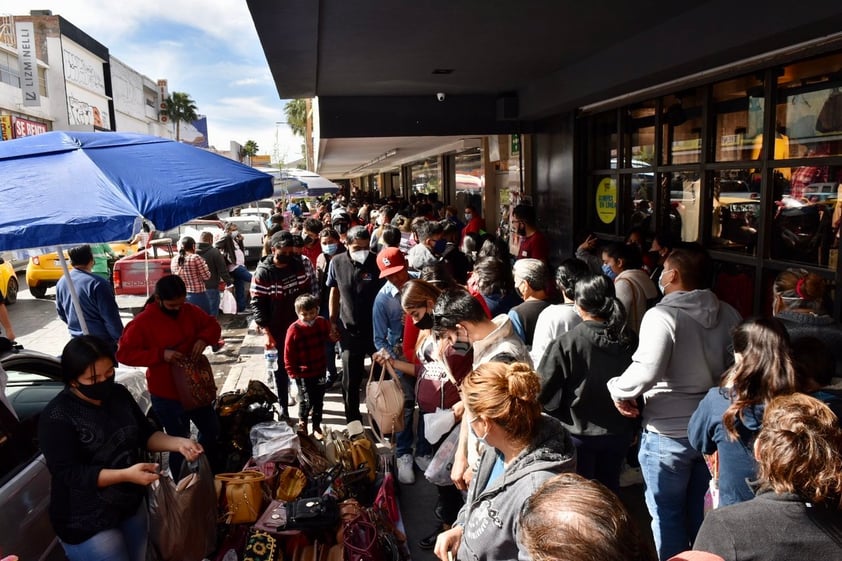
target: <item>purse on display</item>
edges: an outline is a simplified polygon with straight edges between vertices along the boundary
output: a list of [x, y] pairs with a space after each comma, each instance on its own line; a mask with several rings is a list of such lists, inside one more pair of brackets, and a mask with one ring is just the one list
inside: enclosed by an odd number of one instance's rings
[[307, 478], [303, 471], [293, 466], [285, 466], [281, 471], [278, 477], [277, 487], [275, 493], [275, 498], [284, 501], [292, 501], [297, 499], [301, 494], [308, 483]]
[[265, 479], [265, 475], [257, 471], [243, 471], [234, 473], [222, 473], [215, 476], [216, 489], [223, 521], [228, 524], [254, 523], [263, 510], [263, 492], [262, 485]]
[[171, 373], [179, 401], [185, 411], [189, 411], [212, 404], [216, 398], [217, 390], [214, 379], [213, 370], [207, 356], [201, 354], [198, 358], [181, 360], [170, 364]]
[[287, 522], [287, 513], [284, 501], [273, 500], [254, 525], [255, 529], [263, 531], [272, 534], [281, 532], [285, 530]]
[[338, 510], [336, 502], [328, 497], [319, 497], [317, 498], [306, 498], [286, 503], [287, 521], [287, 529], [296, 529], [301, 530], [327, 528], [335, 526], [339, 518]]
[[242, 557], [243, 561], [280, 561], [284, 558], [278, 547], [278, 540], [268, 533], [258, 530], [252, 530], [248, 538], [245, 550]]
[[383, 440], [386, 434], [395, 434], [404, 430], [404, 420], [403, 416], [404, 404], [404, 394], [401, 383], [391, 365], [384, 363], [381, 367], [379, 379], [373, 379], [376, 365], [372, 364], [368, 381], [366, 387], [366, 397], [365, 401], [369, 416], [373, 422], [371, 426], [379, 440]]

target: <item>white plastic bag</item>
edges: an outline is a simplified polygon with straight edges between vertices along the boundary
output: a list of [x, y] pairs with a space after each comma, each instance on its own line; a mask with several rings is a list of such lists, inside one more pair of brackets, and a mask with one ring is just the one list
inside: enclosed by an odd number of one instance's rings
[[439, 447], [424, 474], [427, 479], [433, 484], [441, 486], [447, 486], [452, 484], [451, 473], [457, 449], [461, 424], [457, 423], [445, 440]]
[[432, 445], [438, 443], [441, 438], [447, 434], [456, 422], [455, 416], [452, 409], [444, 409], [437, 407], [434, 413], [425, 414], [423, 417], [426, 440]]
[[300, 450], [300, 441], [294, 430], [286, 422], [269, 422], [257, 423], [251, 428], [250, 437], [252, 444], [252, 456], [255, 462], [259, 465], [272, 461], [284, 463], [292, 463], [297, 457]]
[[220, 306], [220, 311], [225, 314], [237, 314], [237, 305], [236, 300], [233, 294], [228, 290], [221, 291]]

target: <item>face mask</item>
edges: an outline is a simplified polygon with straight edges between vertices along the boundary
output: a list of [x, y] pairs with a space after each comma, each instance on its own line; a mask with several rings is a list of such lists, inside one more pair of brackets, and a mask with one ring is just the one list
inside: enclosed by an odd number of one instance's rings
[[301, 320], [303, 324], [309, 327], [313, 326], [315, 322], [315, 320]]
[[466, 221], [470, 221], [472, 218], [472, 214], [470, 213], [465, 213], [465, 215], [464, 216]]
[[364, 264], [370, 252], [369, 250], [359, 250], [353, 251], [350, 255], [352, 260], [360, 264]]
[[617, 275], [611, 268], [608, 264], [603, 264], [602, 266], [602, 270], [603, 274], [610, 278], [611, 280], [615, 279]]
[[180, 312], [180, 308], [176, 309], [172, 309], [166, 308], [162, 305], [158, 304], [162, 312], [169, 316], [173, 318], [177, 318]]
[[661, 275], [659, 276], [658, 283], [658, 287], [662, 294], [665, 294], [665, 290], [667, 286], [672, 283], [663, 284], [663, 276], [666, 271], [662, 271]]
[[470, 341], [458, 339], [456, 342], [452, 343], [451, 347], [454, 353], [458, 355], [464, 355], [468, 353], [472, 348]]
[[101, 401], [107, 400], [111, 396], [115, 381], [115, 377], [112, 375], [99, 382], [88, 385], [79, 384], [75, 387], [82, 395], [90, 399]]
[[285, 265], [291, 264], [295, 256], [291, 255], [277, 254], [274, 259], [276, 264]]
[[482, 445], [486, 446], [490, 446], [486, 440], [484, 439], [486, 438], [488, 433], [488, 429], [487, 428], [485, 434], [481, 437], [474, 431], [473, 427], [473, 423], [470, 423], [469, 426], [470, 430], [473, 435]]
[[313, 244], [316, 240], [305, 233], [302, 233], [301, 236], [305, 246], [309, 246]]
[[440, 239], [435, 241], [433, 248], [434, 253], [441, 255], [445, 250], [447, 246], [447, 240], [443, 239]]
[[322, 244], [321, 247], [323, 253], [329, 255], [333, 255], [337, 252], [338, 248], [338, 244], [334, 243], [330, 243], [332, 244]]
[[239, 232], [236, 230], [229, 232], [230, 237], [235, 238], [238, 236]]
[[522, 225], [518, 227], [516, 231], [517, 235], [521, 236], [525, 236], [526, 234], [526, 230], [525, 226]]
[[421, 330], [425, 330], [432, 329], [434, 325], [434, 321], [432, 316], [428, 311], [421, 319], [414, 323], [415, 327]]

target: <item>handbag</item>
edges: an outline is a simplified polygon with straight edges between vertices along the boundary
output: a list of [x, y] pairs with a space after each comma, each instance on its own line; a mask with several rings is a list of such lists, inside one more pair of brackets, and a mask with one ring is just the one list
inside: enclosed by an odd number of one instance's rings
[[254, 523], [263, 510], [263, 493], [262, 484], [265, 479], [265, 474], [255, 471], [243, 471], [235, 473], [220, 473], [215, 476], [216, 490], [223, 521], [227, 524]]
[[168, 477], [161, 477], [157, 483], [149, 488], [149, 512], [150, 540], [159, 561], [199, 561], [216, 548], [216, 519], [214, 506], [215, 498], [213, 486], [213, 477], [207, 457], [201, 456], [196, 462], [183, 462], [182, 467], [182, 476], [177, 484]]
[[217, 391], [212, 368], [208, 359], [205, 355], [201, 355], [197, 358], [181, 360], [170, 364], [172, 378], [180, 403], [185, 411], [189, 411], [212, 404], [216, 398]]
[[442, 442], [424, 473], [424, 476], [432, 483], [439, 486], [448, 486], [453, 484], [451, 477], [451, 473], [457, 449], [461, 424], [457, 423], [448, 435], [446, 439]]
[[253, 530], [249, 536], [243, 556], [243, 561], [279, 561], [284, 557], [278, 547], [277, 539], [268, 533], [258, 530]]
[[361, 514], [352, 520], [344, 524], [343, 533], [343, 543], [346, 561], [383, 561], [382, 551], [378, 543], [378, 537], [376, 525], [370, 522], [365, 514]]
[[283, 501], [292, 501], [298, 498], [307, 485], [307, 478], [303, 471], [297, 468], [290, 466], [285, 466], [279, 474], [277, 488], [275, 494], [276, 498]]
[[281, 532], [286, 528], [287, 518], [285, 503], [277, 500], [273, 500], [254, 525], [254, 528], [271, 534]]
[[404, 428], [403, 412], [404, 408], [404, 394], [401, 383], [390, 364], [384, 363], [381, 367], [379, 379], [374, 379], [375, 364], [372, 364], [368, 381], [366, 387], [366, 397], [365, 401], [369, 416], [373, 422], [371, 426], [379, 440], [383, 441], [385, 434], [401, 432]]
[[293, 529], [302, 530], [327, 528], [335, 526], [338, 521], [338, 509], [335, 501], [328, 497], [320, 497], [318, 498], [306, 498], [286, 503], [287, 523], [287, 529]]

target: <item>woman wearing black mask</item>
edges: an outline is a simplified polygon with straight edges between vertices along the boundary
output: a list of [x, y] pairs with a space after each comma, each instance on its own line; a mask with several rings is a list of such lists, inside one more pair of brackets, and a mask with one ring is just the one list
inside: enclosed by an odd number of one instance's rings
[[[470, 348], [461, 352], [450, 345], [443, 346], [432, 334], [433, 323], [432, 310], [441, 291], [428, 281], [413, 279], [405, 283], [401, 290], [401, 304], [408, 321], [412, 321], [420, 331], [416, 345], [417, 364], [383, 357], [379, 352], [374, 357], [379, 363], [387, 359], [395, 369], [415, 377], [417, 381], [416, 392], [417, 401], [422, 414], [421, 422], [439, 409], [452, 411], [452, 425], [458, 427], [464, 408], [459, 395], [459, 383], [471, 371], [473, 354]], [[453, 485], [437, 486], [438, 498], [434, 513], [439, 522], [432, 534], [418, 542], [422, 549], [432, 549], [440, 532], [448, 529], [455, 520], [463, 501], [460, 491]], [[448, 430], [433, 440], [427, 430], [426, 436], [436, 451], [446, 437]]]
[[141, 461], [140, 450], [178, 452], [193, 461], [204, 451], [201, 445], [187, 438], [165, 435], [150, 424], [127, 389], [114, 381], [114, 369], [117, 363], [109, 344], [93, 336], [85, 335], [71, 340], [64, 348], [61, 359], [63, 376], [66, 386], [45, 408], [40, 418], [39, 433], [40, 446], [51, 474], [50, 519], [70, 561], [106, 558], [139, 561], [145, 560], [148, 529], [147, 511], [144, 499], [147, 486], [159, 477], [160, 465]]

